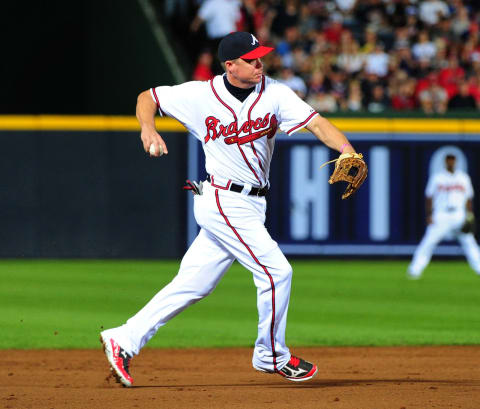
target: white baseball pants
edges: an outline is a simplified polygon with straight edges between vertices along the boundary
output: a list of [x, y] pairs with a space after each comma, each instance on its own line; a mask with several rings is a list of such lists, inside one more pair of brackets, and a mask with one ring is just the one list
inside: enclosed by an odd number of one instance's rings
[[420, 276], [430, 261], [435, 247], [444, 239], [448, 237], [453, 237], [457, 238], [462, 247], [471, 268], [478, 274], [480, 274], [480, 250], [472, 233], [465, 234], [460, 231], [465, 219], [465, 212], [459, 211], [457, 212], [442, 212], [434, 215], [433, 223], [427, 227], [425, 234], [415, 252], [411, 263], [408, 269], [411, 276]]
[[235, 259], [252, 272], [257, 291], [258, 325], [258, 335], [255, 345], [252, 362], [256, 369], [272, 372], [280, 369], [290, 360], [290, 353], [285, 343], [286, 320], [290, 294], [292, 271], [291, 267], [275, 241], [271, 238], [264, 225], [265, 220], [266, 202], [264, 197], [248, 196], [246, 192], [238, 193], [223, 189], [221, 184], [216, 187], [204, 182], [203, 195], [195, 196], [194, 211], [197, 222], [202, 229], [186, 253], [182, 261], [177, 276], [159, 292], [135, 315], [122, 326], [104, 331], [105, 335], [112, 336], [130, 355], [136, 355], [158, 329], [190, 305], [202, 299], [212, 292]]

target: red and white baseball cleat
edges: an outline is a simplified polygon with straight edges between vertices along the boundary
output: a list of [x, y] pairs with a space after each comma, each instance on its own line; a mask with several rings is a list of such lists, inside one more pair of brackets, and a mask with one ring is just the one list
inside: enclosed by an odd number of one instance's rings
[[111, 370], [117, 382], [121, 383], [123, 386], [128, 387], [132, 386], [133, 380], [129, 372], [129, 365], [132, 358], [114, 339], [109, 337], [105, 337], [101, 334], [100, 340], [103, 345], [104, 352], [111, 366]]
[[317, 374], [318, 370], [316, 365], [297, 357], [292, 355], [289, 361], [283, 368], [278, 371], [279, 374], [288, 380], [297, 382], [304, 381], [308, 380], [312, 378]]

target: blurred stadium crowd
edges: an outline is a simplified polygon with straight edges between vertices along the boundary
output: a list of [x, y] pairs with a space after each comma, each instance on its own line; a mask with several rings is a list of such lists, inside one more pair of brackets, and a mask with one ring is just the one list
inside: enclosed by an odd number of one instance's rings
[[420, 109], [427, 114], [439, 114], [458, 109], [480, 111], [480, 0], [474, 0], [303, 0], [164, 0], [164, 12], [173, 29], [186, 31], [182, 22], [187, 19], [190, 30], [186, 38], [194, 63], [192, 79], [205, 80], [222, 71], [216, 60], [216, 48], [220, 38], [234, 30], [254, 32], [261, 44], [275, 47], [276, 51], [264, 59], [267, 74], [288, 85], [319, 112], [363, 112], [380, 113], [387, 110], [406, 111]]

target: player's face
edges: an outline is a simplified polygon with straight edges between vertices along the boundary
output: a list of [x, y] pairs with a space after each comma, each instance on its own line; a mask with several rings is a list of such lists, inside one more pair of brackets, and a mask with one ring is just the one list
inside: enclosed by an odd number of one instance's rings
[[453, 172], [455, 168], [456, 159], [454, 158], [446, 158], [446, 167], [449, 172]]
[[227, 73], [230, 74], [228, 80], [235, 86], [242, 88], [249, 88], [257, 84], [261, 81], [263, 73], [263, 64], [259, 58], [251, 60], [247, 60], [239, 58], [232, 61], [226, 61]]

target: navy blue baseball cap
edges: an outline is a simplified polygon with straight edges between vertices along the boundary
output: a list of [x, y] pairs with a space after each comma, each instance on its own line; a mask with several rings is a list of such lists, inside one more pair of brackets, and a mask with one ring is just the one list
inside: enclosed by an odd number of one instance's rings
[[228, 60], [234, 60], [238, 58], [249, 59], [254, 59], [262, 57], [274, 50], [274, 48], [270, 47], [261, 46], [255, 36], [247, 32], [232, 32], [223, 38], [220, 42], [218, 49], [218, 57], [221, 62], [224, 62]]

